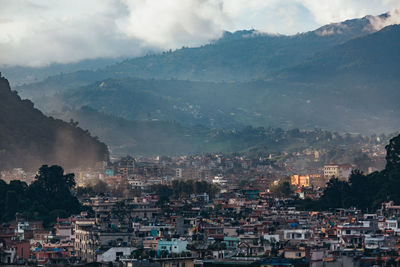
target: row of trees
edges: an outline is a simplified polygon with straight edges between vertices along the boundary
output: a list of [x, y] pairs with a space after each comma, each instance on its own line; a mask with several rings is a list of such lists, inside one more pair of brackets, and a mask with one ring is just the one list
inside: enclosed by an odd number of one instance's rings
[[80, 212], [82, 207], [77, 198], [70, 192], [75, 185], [74, 174], [65, 174], [62, 167], [55, 165], [51, 166], [43, 165], [36, 176], [34, 182], [28, 186], [25, 182], [17, 180], [12, 181], [8, 184], [0, 179], [0, 222], [7, 222], [14, 219], [17, 212], [26, 213], [33, 220], [43, 220], [45, 226], [55, 221], [57, 217], [66, 217]]
[[345, 208], [354, 207], [367, 211], [370, 210], [375, 210], [380, 207], [381, 203], [391, 200], [400, 204], [400, 135], [390, 140], [386, 148], [387, 152], [386, 159], [386, 167], [382, 171], [373, 173], [366, 175], [357, 170], [352, 172], [348, 182], [339, 180], [333, 177], [328, 183], [321, 198], [317, 201], [313, 201], [307, 200], [301, 203], [303, 207], [313, 209]]

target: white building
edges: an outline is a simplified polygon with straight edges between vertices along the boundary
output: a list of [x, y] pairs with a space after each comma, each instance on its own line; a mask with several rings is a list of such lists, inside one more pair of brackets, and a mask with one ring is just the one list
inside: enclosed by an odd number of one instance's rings
[[173, 238], [172, 240], [159, 240], [158, 243], [158, 251], [166, 251], [169, 253], [181, 253], [185, 251], [187, 251], [186, 250], [188, 243], [186, 240], [177, 239]]
[[131, 254], [131, 253], [136, 249], [132, 247], [113, 247], [111, 248], [102, 254], [97, 255], [97, 262], [101, 262], [105, 263], [110, 262], [115, 262], [120, 260], [120, 259], [129, 257]]
[[370, 234], [373, 232], [373, 227], [370, 221], [364, 221], [356, 224], [349, 224], [349, 223], [342, 225], [338, 225], [337, 228], [337, 236], [339, 239], [340, 244], [345, 247], [361, 247], [364, 239], [365, 235]]
[[128, 182], [131, 187], [131, 189], [138, 189], [142, 190], [143, 189], [145, 185], [143, 181], [132, 178], [128, 178]]
[[387, 242], [386, 239], [386, 237], [382, 235], [383, 236], [376, 236], [366, 235], [364, 240], [364, 244], [366, 249], [378, 249], [385, 246]]
[[175, 177], [178, 178], [182, 178], [183, 176], [183, 169], [181, 168], [176, 168], [175, 173]]
[[397, 219], [385, 219], [378, 222], [378, 228], [383, 231], [384, 230], [392, 230], [396, 232], [400, 232], [399, 225], [399, 223]]
[[223, 174], [218, 174], [220, 175], [215, 176], [213, 180], [212, 181], [214, 184], [225, 185], [229, 182], [225, 179], [224, 178], [222, 175]]
[[291, 229], [289, 230], [283, 230], [283, 239], [286, 240], [296, 240], [301, 241], [308, 240], [313, 236], [313, 232], [311, 230], [307, 229]]
[[330, 178], [334, 177], [339, 179], [348, 180], [352, 170], [353, 170], [353, 166], [349, 164], [328, 164], [330, 165], [325, 165], [323, 169], [324, 174], [324, 178], [330, 179]]

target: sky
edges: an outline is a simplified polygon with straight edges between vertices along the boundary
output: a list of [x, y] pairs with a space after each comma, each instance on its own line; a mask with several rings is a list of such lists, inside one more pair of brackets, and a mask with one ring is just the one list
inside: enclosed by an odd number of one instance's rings
[[[220, 37], [224, 31], [231, 31], [247, 29], [255, 29], [261, 32], [287, 34], [294, 34], [315, 29], [326, 24], [369, 15], [378, 15], [390, 11], [398, 17], [389, 23], [399, 23], [400, 0], [219, 0], [0, 0], [0, 65], [44, 66], [53, 63], [67, 63], [87, 59], [102, 57], [131, 57], [143, 55], [150, 52], [181, 48], [182, 46], [191, 47], [205, 44]], [[388, 22], [378, 21], [376, 25], [385, 26]]]

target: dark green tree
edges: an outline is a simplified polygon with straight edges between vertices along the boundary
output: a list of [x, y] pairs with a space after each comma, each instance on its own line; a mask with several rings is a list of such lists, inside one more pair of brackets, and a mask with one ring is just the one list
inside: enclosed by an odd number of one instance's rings
[[344, 181], [341, 181], [336, 178], [331, 178], [327, 184], [327, 185], [320, 200], [321, 204], [326, 208], [342, 208], [349, 207], [351, 204], [350, 191], [350, 187], [348, 183]]
[[62, 167], [55, 165], [49, 167], [48, 165], [43, 165], [39, 170], [38, 174], [36, 175], [35, 180], [28, 188], [28, 197], [33, 201], [37, 201], [37, 207], [43, 207], [43, 210], [33, 210], [44, 218], [45, 223], [48, 223], [54, 219], [48, 213], [58, 209], [57, 215], [58, 213], [64, 217], [75, 213], [79, 213], [81, 209], [81, 206], [77, 198], [71, 194], [71, 190], [75, 185], [74, 174], [64, 174], [64, 171]]
[[386, 166], [385, 170], [388, 171], [392, 171], [392, 170], [400, 168], [400, 135], [398, 135], [398, 136], [391, 139], [386, 147], [387, 154], [386, 157]]
[[2, 221], [9, 221], [15, 218], [15, 214], [20, 210], [18, 196], [17, 198], [17, 193], [14, 191], [7, 191], [5, 201], [5, 210], [4, 214], [2, 218]]

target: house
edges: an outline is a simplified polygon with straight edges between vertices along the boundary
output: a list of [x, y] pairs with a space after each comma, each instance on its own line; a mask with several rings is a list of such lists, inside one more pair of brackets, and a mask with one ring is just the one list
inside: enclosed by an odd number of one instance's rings
[[233, 237], [225, 236], [224, 239], [224, 243], [226, 244], [226, 248], [229, 250], [237, 249], [236, 248], [239, 242], [239, 238], [235, 237]]
[[311, 230], [307, 229], [289, 229], [287, 230], [283, 230], [283, 240], [303, 241], [308, 240], [313, 236], [313, 232]]
[[74, 244], [71, 242], [61, 242], [63, 243], [58, 243], [54, 244], [50, 243], [43, 244], [43, 246], [35, 249], [35, 257], [38, 264], [47, 264], [51, 262], [57, 261], [58, 263], [62, 258], [66, 261], [74, 255]]
[[386, 247], [388, 242], [389, 237], [388, 236], [380, 235], [375, 236], [373, 235], [366, 235], [364, 241], [364, 247], [367, 249], [379, 249], [383, 247]]
[[146, 237], [148, 238], [143, 239], [143, 248], [146, 249], [147, 249], [155, 251], [158, 249], [158, 240], [156, 238], [150, 237]]
[[379, 229], [383, 231], [384, 230], [393, 230], [394, 232], [398, 232], [400, 231], [399, 226], [399, 221], [396, 219], [385, 219], [381, 221], [378, 224]]
[[6, 243], [4, 240], [0, 240], [0, 265], [5, 264], [11, 264], [16, 262], [17, 257], [17, 253], [15, 248], [8, 248], [6, 247]]
[[259, 189], [248, 187], [243, 190], [243, 194], [247, 197], [246, 198], [251, 200], [256, 199], [259, 197], [259, 193], [260, 193]]
[[207, 227], [203, 227], [204, 232], [207, 237], [211, 237], [215, 239], [222, 240], [224, 239], [224, 229], [223, 227], [215, 226], [205, 226]]
[[164, 251], [168, 252], [168, 254], [172, 253], [176, 253], [178, 254], [183, 252], [186, 251], [187, 246], [188, 242], [185, 240], [183, 240], [174, 238], [170, 240], [168, 240], [162, 239], [158, 240], [158, 246], [157, 253], [160, 254], [161, 254], [162, 251]]
[[337, 236], [339, 239], [340, 243], [342, 247], [351, 248], [360, 248], [362, 247], [364, 238], [366, 234], [370, 234], [373, 230], [372, 226], [369, 221], [364, 221], [364, 222], [349, 224], [351, 223], [347, 223], [343, 225], [338, 225], [337, 228]]
[[284, 258], [289, 259], [301, 259], [306, 257], [306, 250], [301, 248], [285, 248], [284, 251]]
[[8, 242], [8, 247], [15, 250], [17, 259], [22, 259], [26, 260], [30, 258], [31, 254], [30, 247], [30, 241], [28, 240], [12, 240], [9, 244]]
[[238, 250], [240, 253], [245, 255], [246, 256], [252, 256], [263, 255], [265, 251], [264, 248], [265, 247], [260, 244], [251, 242], [244, 241], [240, 241], [237, 246]]
[[64, 219], [57, 218], [57, 222], [55, 226], [56, 232], [56, 236], [62, 239], [71, 240], [72, 240], [73, 236], [73, 231], [72, 218], [68, 218]]
[[382, 203], [382, 213], [388, 217], [392, 217], [394, 216], [398, 217], [400, 214], [400, 206], [398, 205], [394, 205], [394, 202], [392, 201], [388, 201], [390, 202]]
[[97, 255], [97, 262], [105, 263], [109, 262], [113, 262], [120, 261], [121, 258], [127, 257], [131, 255], [131, 253], [136, 249], [132, 247], [112, 247], [108, 249], [108, 250], [101, 254]]

